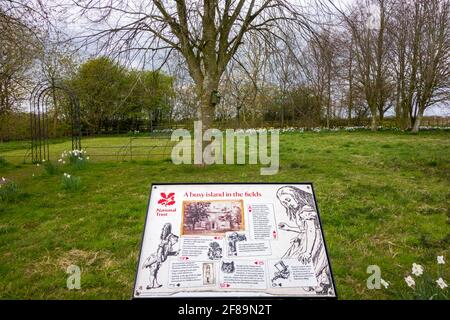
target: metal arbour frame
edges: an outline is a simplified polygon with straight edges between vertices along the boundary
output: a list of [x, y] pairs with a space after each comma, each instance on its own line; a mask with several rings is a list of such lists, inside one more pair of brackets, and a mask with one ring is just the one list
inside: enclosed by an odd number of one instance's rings
[[81, 135], [80, 112], [80, 106], [79, 101], [75, 93], [65, 85], [58, 81], [51, 83], [48, 81], [42, 81], [36, 85], [32, 91], [30, 99], [30, 120], [31, 142], [31, 157], [33, 163], [40, 162], [43, 160], [49, 160], [49, 142], [48, 109], [49, 101], [52, 97], [51, 93], [54, 90], [58, 90], [63, 92], [69, 97], [70, 107], [70, 115], [72, 142], [72, 150], [81, 149]]

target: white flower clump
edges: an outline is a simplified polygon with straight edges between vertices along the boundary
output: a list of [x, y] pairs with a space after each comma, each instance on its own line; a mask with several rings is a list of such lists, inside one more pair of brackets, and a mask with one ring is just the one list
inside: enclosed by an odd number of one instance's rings
[[57, 161], [63, 164], [67, 163], [66, 162], [65, 159], [68, 157], [72, 158], [76, 158], [76, 159], [81, 161], [84, 160], [89, 160], [89, 158], [85, 149], [80, 149], [82, 150], [74, 149], [76, 150], [65, 151], [61, 154], [61, 158]]
[[[247, 135], [266, 134], [272, 131], [272, 130], [276, 130], [272, 127], [268, 128], [253, 128], [245, 129], [239, 128], [234, 130], [234, 134], [235, 136], [240, 135]], [[287, 132], [286, 129], [279, 129], [281, 133], [282, 132]]]
[[235, 130], [234, 134], [236, 135], [251, 134], [256, 134], [256, 130], [254, 129], [239, 129]]
[[[419, 277], [424, 273], [424, 267], [421, 265], [413, 262], [412, 267], [412, 271], [411, 273], [416, 276]], [[407, 275], [404, 279], [407, 285], [412, 288], [415, 288], [416, 284], [415, 280], [411, 275]], [[439, 277], [435, 282], [442, 290], [446, 289], [448, 286], [447, 284], [442, 277]], [[437, 264], [445, 264], [444, 256], [442, 254], [441, 256], [437, 256]]]
[[64, 177], [68, 178], [69, 180], [71, 177], [71, 175], [67, 173], [64, 173]]
[[346, 127], [345, 126], [344, 131], [350, 131], [363, 130], [367, 128], [363, 126], [352, 126], [350, 127]]
[[[360, 130], [371, 130], [371, 127], [361, 126], [339, 127], [328, 128], [324, 127], [314, 127], [310, 128], [306, 127], [294, 127], [293, 126], [289, 127], [280, 128], [280, 133], [301, 133], [309, 131], [314, 132], [336, 132], [343, 131], [350, 132]], [[252, 128], [247, 129], [237, 129], [235, 132], [239, 134], [242, 133], [250, 134], [256, 132], [262, 129]], [[450, 127], [420, 127], [420, 130], [450, 130]], [[378, 126], [378, 129], [382, 130], [384, 129], [396, 131], [402, 131], [398, 128], [383, 128], [382, 126]], [[273, 129], [274, 128], [270, 128], [266, 130]]]
[[69, 151], [68, 154], [71, 155], [72, 155], [76, 157], [80, 157], [79, 158], [85, 154], [86, 154], [86, 150], [82, 149], [80, 150], [74, 149], [76, 150]]
[[286, 128], [282, 128], [281, 131], [282, 133], [286, 133], [299, 131], [300, 133], [300, 129], [304, 129], [303, 128], [287, 127]]
[[167, 128], [169, 129], [155, 129], [151, 132], [156, 133], [171, 133], [175, 130], [171, 129]]
[[[313, 128], [305, 127], [296, 127], [293, 126], [280, 128], [279, 127], [280, 133], [301, 133], [309, 131], [314, 132], [336, 132], [343, 131], [350, 132], [360, 130], [371, 130], [371, 128], [366, 126], [360, 126], [338, 127], [329, 128], [323, 127], [311, 127]], [[263, 131], [269, 131], [275, 128], [272, 127], [268, 128], [249, 128], [245, 129], [239, 128], [234, 131], [235, 135], [246, 134], [253, 134], [260, 133]], [[425, 126], [420, 128], [420, 130], [450, 130], [450, 127], [437, 127]], [[156, 133], [171, 133], [175, 130], [171, 129], [156, 129], [151, 132]], [[378, 129], [382, 130], [385, 129], [395, 131], [401, 131], [401, 129], [393, 127], [394, 128], [383, 128], [382, 126], [378, 126]], [[133, 132], [136, 133], [136, 131]]]
[[445, 131], [450, 130], [450, 127], [446, 126], [447, 127], [430, 126], [420, 126], [419, 129], [422, 130], [426, 131], [427, 130], [441, 130]]

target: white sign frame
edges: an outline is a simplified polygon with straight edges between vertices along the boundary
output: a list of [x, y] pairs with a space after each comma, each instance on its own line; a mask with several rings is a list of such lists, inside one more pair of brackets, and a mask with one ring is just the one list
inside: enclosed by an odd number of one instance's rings
[[279, 298], [283, 297], [337, 299], [337, 292], [313, 185], [309, 182], [281, 183], [156, 183], [151, 185], [150, 193], [133, 289], [132, 298], [221, 298], [242, 297]]

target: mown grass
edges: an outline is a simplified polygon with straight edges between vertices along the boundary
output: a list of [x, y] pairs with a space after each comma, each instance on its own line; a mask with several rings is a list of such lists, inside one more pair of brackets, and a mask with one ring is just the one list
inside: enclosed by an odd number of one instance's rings
[[[314, 183], [338, 291], [341, 298], [362, 299], [399, 298], [398, 289], [406, 290], [403, 277], [409, 274], [413, 262], [424, 264], [426, 272], [437, 273], [436, 255], [444, 255], [449, 261], [450, 223], [449, 203], [450, 177], [450, 132], [429, 132], [416, 135], [401, 133], [340, 132], [325, 133], [283, 134], [280, 143], [280, 172], [272, 176], [260, 176], [259, 165], [214, 165], [204, 168], [188, 165], [173, 165], [168, 159], [123, 161], [90, 161], [84, 168], [61, 167], [58, 174], [49, 175], [42, 166], [10, 162], [0, 167], [0, 175], [15, 181], [24, 195], [18, 202], [0, 202], [0, 298], [32, 298], [53, 299], [106, 298], [129, 299], [131, 294], [150, 184], [158, 182], [257, 182], [310, 181]], [[392, 283], [390, 289], [370, 290], [366, 287], [367, 265], [380, 265], [383, 279]], [[82, 269], [81, 290], [67, 290], [65, 269], [71, 264], [79, 265]], [[80, 187], [75, 191], [67, 191], [60, 185], [63, 171], [80, 178]], [[63, 143], [50, 146], [59, 153], [68, 147]], [[448, 263], [444, 267], [444, 280], [450, 281]], [[96, 143], [110, 144], [109, 140], [97, 140]]]

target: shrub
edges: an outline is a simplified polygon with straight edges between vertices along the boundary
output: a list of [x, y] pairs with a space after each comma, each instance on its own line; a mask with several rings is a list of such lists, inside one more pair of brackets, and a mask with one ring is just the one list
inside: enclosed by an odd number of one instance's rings
[[51, 161], [48, 161], [44, 162], [44, 168], [48, 175], [53, 175], [57, 174], [59, 170], [57, 166], [53, 163]]
[[5, 167], [9, 164], [8, 163], [5, 158], [0, 156], [0, 167]]
[[81, 179], [78, 177], [76, 177], [66, 173], [65, 172], [62, 178], [62, 188], [68, 191], [74, 191], [79, 189], [81, 185]]
[[2, 177], [0, 181], [0, 200], [7, 202], [16, 202], [21, 196], [22, 195], [19, 188], [16, 183], [10, 180], [6, 179]]

